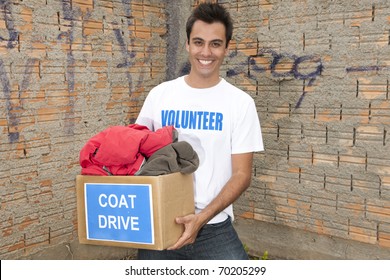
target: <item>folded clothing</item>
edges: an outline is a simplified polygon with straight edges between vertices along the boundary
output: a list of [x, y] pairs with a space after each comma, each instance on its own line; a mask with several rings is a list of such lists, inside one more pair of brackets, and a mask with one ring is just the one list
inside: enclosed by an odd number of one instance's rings
[[179, 172], [186, 174], [192, 173], [198, 169], [199, 163], [199, 158], [196, 152], [188, 142], [183, 141], [179, 141], [168, 145], [156, 151], [151, 157], [147, 159], [145, 163], [135, 175], [152, 176], [163, 175], [172, 173]]

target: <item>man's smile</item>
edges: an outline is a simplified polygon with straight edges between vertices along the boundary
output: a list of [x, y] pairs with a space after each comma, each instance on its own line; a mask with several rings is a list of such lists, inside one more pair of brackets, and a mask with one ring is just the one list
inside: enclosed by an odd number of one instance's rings
[[214, 61], [210, 60], [199, 60], [201, 59], [197, 60], [203, 65], [208, 65], [212, 63]]

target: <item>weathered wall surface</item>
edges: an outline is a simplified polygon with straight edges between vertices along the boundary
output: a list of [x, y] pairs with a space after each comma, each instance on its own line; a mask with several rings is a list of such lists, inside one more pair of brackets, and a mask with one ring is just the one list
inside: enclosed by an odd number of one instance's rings
[[[390, 6], [387, 1], [332, 1], [304, 0], [294, 1], [268, 0], [231, 1], [219, 0], [232, 13], [235, 23], [235, 31], [230, 54], [223, 66], [222, 76], [251, 94], [256, 102], [262, 123], [265, 152], [256, 154], [252, 185], [234, 206], [237, 216], [236, 226], [243, 240], [256, 255], [268, 250], [271, 256], [279, 258], [337, 258], [341, 259], [366, 258], [390, 258], [390, 159], [389, 146], [390, 106], [389, 102]], [[134, 250], [80, 245], [77, 239], [75, 176], [79, 174], [78, 153], [85, 142], [93, 135], [111, 125], [126, 124], [133, 122], [145, 96], [152, 86], [187, 72], [184, 25], [192, 6], [200, 1], [110, 0], [42, 0], [14, 1], [0, 3], [0, 224], [1, 230], [0, 259], [47, 259], [119, 258], [134, 254]]]
[[[252, 186], [235, 207], [243, 218], [254, 220], [241, 221], [241, 225], [251, 223], [253, 231], [241, 230], [242, 238], [261, 253], [266, 250], [285, 258], [390, 258], [390, 158], [389, 147], [390, 103], [389, 98], [390, 6], [388, 1], [221, 1], [233, 12], [236, 23], [235, 42], [232, 46], [232, 52], [225, 68], [228, 79], [250, 92], [256, 101], [262, 123], [265, 143], [265, 153], [257, 155]], [[317, 239], [332, 237], [344, 252], [332, 251], [320, 242], [295, 246], [312, 234], [316, 233]], [[371, 250], [370, 254], [366, 249], [354, 254], [348, 254], [346, 249], [363, 245]], [[285, 248], [276, 252], [275, 244], [269, 244], [272, 239], [280, 240], [279, 248]], [[278, 230], [263, 231], [268, 227], [273, 230], [275, 224]], [[309, 247], [315, 253], [311, 255], [306, 252]]]
[[[102, 0], [43, 0], [15, 1], [0, 2], [0, 89], [0, 187], [1, 205], [0, 225], [1, 229], [0, 248], [0, 259], [31, 258], [35, 253], [40, 258], [108, 258], [110, 249], [105, 248], [103, 252], [98, 252], [96, 248], [87, 248], [77, 251], [77, 230], [75, 184], [75, 177], [80, 171], [78, 156], [81, 148], [90, 137], [111, 125], [124, 125], [133, 122], [141, 104], [139, 97], [152, 87], [165, 79], [166, 40], [162, 37], [166, 34], [166, 16], [164, 3], [160, 1]], [[110, 250], [117, 255], [127, 255], [127, 250]]]

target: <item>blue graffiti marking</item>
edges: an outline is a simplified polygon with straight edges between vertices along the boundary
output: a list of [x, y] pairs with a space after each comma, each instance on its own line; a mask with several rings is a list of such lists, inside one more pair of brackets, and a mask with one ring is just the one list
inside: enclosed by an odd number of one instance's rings
[[[72, 9], [71, 5], [70, 0], [62, 0], [62, 10], [64, 15], [64, 19], [70, 21], [70, 25], [71, 29], [69, 31], [61, 33], [58, 37], [58, 39], [65, 38], [67, 44], [72, 45], [74, 41], [74, 12]], [[71, 49], [67, 51], [67, 65], [66, 72], [67, 70], [66, 76], [68, 84], [68, 88], [69, 92], [73, 92], [75, 87], [74, 67], [75, 63], [74, 54], [73, 56], [72, 48], [69, 48]]]
[[[70, 0], [61, 0], [62, 6], [63, 18], [68, 21], [70, 21], [70, 31], [60, 33], [57, 38], [60, 39], [64, 38], [67, 44], [71, 45], [67, 52], [66, 75], [66, 79], [68, 88], [68, 92], [74, 92], [75, 88], [75, 60], [74, 55], [72, 49], [72, 45], [74, 41], [75, 26], [76, 10], [73, 10]], [[70, 95], [68, 100], [68, 104], [70, 108], [70, 111], [66, 113], [65, 120], [65, 132], [68, 134], [73, 134], [75, 125], [73, 121], [75, 97]]]
[[0, 40], [3, 41], [8, 41], [7, 46], [8, 50], [14, 48], [17, 44], [18, 37], [18, 33], [15, 29], [14, 24], [12, 17], [11, 5], [10, 5], [9, 1], [4, 0], [0, 0], [0, 9], [3, 11], [4, 15], [5, 24], [7, 29], [9, 33], [9, 38], [7, 39], [3, 37], [0, 36]]
[[[281, 54], [269, 49], [262, 49], [255, 55], [247, 57], [247, 61], [241, 63], [233, 69], [229, 69], [226, 74], [229, 78], [241, 74], [245, 75], [251, 79], [256, 80], [256, 74], [264, 73], [268, 70], [270, 71], [272, 76], [276, 78], [281, 78], [292, 77], [299, 80], [309, 80], [307, 86], [312, 86], [317, 77], [322, 74], [324, 67], [320, 58], [311, 55], [298, 57], [300, 56], [285, 54]], [[271, 55], [269, 66], [266, 67], [258, 66], [255, 57], [263, 57], [267, 54]], [[292, 61], [292, 65], [289, 71], [277, 72], [277, 66], [286, 59]], [[301, 64], [306, 62], [315, 63], [314, 70], [308, 73], [302, 73], [299, 68]], [[307, 92], [305, 90], [294, 108], [299, 108]], [[240, 54], [236, 51], [229, 55], [230, 58], [234, 58]], [[247, 73], [243, 70], [247, 68]]]
[[[8, 124], [8, 128], [11, 127], [17, 126], [19, 122], [19, 120], [15, 114], [12, 110], [11, 97], [11, 86], [8, 76], [7, 78], [7, 73], [2, 60], [0, 60], [0, 81], [2, 86], [2, 90], [5, 98], [6, 100], [7, 120]], [[13, 143], [17, 141], [19, 138], [19, 132], [9, 132], [8, 135], [9, 142]]]
[[129, 57], [131, 59], [135, 57], [136, 55], [133, 51], [129, 53], [127, 49], [126, 50], [126, 45], [124, 41], [123, 37], [121, 33], [121, 30], [117, 29], [114, 29], [115, 38], [116, 38], [121, 48], [121, 52], [122, 52], [124, 58], [124, 62], [117, 65], [117, 68], [122, 68], [129, 67], [133, 65], [133, 62], [129, 61]]
[[248, 71], [248, 76], [253, 79], [254, 79], [254, 76], [250, 74], [250, 69], [252, 69], [257, 73], [262, 73], [266, 71], [267, 70], [263, 67], [259, 67], [256, 63], [256, 59], [255, 61], [254, 57], [250, 57], [249, 59], [248, 57], [249, 62], [250, 63], [248, 63], [250, 67]]
[[[135, 56], [135, 55], [134, 51], [129, 52], [122, 34], [121, 30], [117, 28], [113, 29], [115, 37], [119, 44], [124, 61], [124, 62], [117, 64], [117, 68], [126, 68], [130, 67], [135, 63], [131, 61]], [[125, 11], [127, 20], [127, 25], [132, 27], [133, 23], [130, 19], [132, 18], [130, 6], [131, 6], [131, 0], [122, 0], [122, 4]], [[129, 93], [130, 97], [132, 95], [132, 91], [131, 86], [132, 82], [132, 78], [131, 74], [127, 68], [126, 70], [126, 77], [128, 81]], [[130, 35], [131, 41], [131, 45], [133, 48], [134, 44], [134, 40]]]
[[[21, 101], [22, 103], [21, 96], [22, 92], [28, 88], [30, 83], [32, 73], [32, 69], [37, 59], [28, 59], [25, 68], [23, 79], [21, 85], [19, 86], [18, 97], [18, 101], [17, 106], [13, 106], [11, 102], [11, 86], [10, 81], [7, 75], [7, 73], [2, 60], [0, 60], [0, 82], [2, 86], [3, 92], [6, 102], [8, 128], [17, 128], [20, 122], [20, 117], [18, 113], [18, 109], [21, 109]], [[9, 131], [8, 136], [9, 142], [11, 143], [18, 142], [20, 134], [18, 131], [14, 132]]]
[[385, 67], [373, 66], [362, 66], [358, 67], [347, 67], [346, 70], [347, 73], [354, 72], [366, 72], [375, 71], [379, 71], [383, 69], [385, 69]]
[[181, 76], [186, 75], [190, 73], [191, 67], [190, 63], [187, 61], [188, 62], [184, 63], [180, 69], [179, 74]]

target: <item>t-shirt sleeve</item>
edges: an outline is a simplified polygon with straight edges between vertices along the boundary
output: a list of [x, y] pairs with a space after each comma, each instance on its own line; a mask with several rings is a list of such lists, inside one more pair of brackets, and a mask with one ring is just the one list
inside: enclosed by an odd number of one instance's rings
[[251, 98], [249, 103], [248, 101], [246, 105], [242, 106], [238, 112], [236, 112], [236, 121], [232, 133], [232, 154], [246, 153], [251, 152], [263, 151], [264, 149], [262, 134], [261, 129], [260, 122], [254, 101]]
[[152, 131], [154, 131], [154, 124], [153, 117], [154, 119], [153, 108], [153, 99], [151, 94], [149, 94], [146, 98], [138, 116], [136, 120], [136, 124], [143, 125], [147, 127]]

